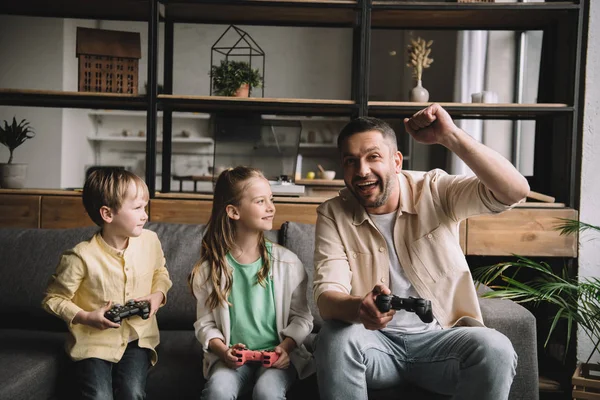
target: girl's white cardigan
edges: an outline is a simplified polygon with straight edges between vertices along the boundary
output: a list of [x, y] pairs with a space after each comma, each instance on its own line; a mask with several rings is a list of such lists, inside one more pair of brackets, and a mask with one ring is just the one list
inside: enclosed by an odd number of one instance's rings
[[[272, 264], [270, 273], [274, 284], [276, 323], [280, 341], [287, 337], [293, 338], [298, 347], [289, 354], [292, 365], [296, 368], [299, 378], [303, 379], [313, 373], [315, 369], [311, 354], [304, 347], [303, 342], [313, 328], [313, 318], [307, 302], [307, 274], [299, 258], [294, 253], [273, 242], [272, 251]], [[211, 311], [206, 307], [206, 301], [212, 290], [205, 280], [209, 273], [208, 266], [204, 263], [194, 277], [192, 285], [194, 294], [197, 300], [197, 319], [194, 325], [196, 336], [204, 349], [203, 372], [206, 379], [212, 367], [220, 358], [208, 349], [209, 341], [214, 338], [220, 338], [227, 346], [231, 346], [230, 339], [231, 330], [228, 305], [221, 306]]]

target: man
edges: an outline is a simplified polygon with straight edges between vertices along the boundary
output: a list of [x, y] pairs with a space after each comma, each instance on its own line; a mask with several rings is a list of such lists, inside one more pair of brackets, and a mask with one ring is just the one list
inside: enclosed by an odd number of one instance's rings
[[[367, 399], [367, 389], [383, 389], [409, 383], [457, 399], [506, 399], [515, 373], [517, 358], [510, 341], [497, 331], [484, 327], [474, 285], [458, 240], [458, 226], [461, 220], [473, 215], [502, 212], [524, 199], [529, 191], [528, 182], [505, 158], [475, 140], [455, 125], [446, 111], [437, 103], [404, 120], [405, 128], [419, 143], [441, 144], [459, 156], [477, 175], [472, 177], [448, 175], [442, 171], [416, 172], [402, 171], [402, 154], [398, 151], [395, 133], [386, 122], [373, 118], [358, 118], [345, 126], [338, 137], [346, 187], [339, 196], [324, 203], [318, 208], [316, 232], [314, 297], [325, 323], [318, 336], [315, 353], [321, 399]], [[375, 304], [376, 295], [391, 293], [403, 297], [420, 297], [431, 301], [434, 318], [432, 323], [423, 323], [415, 313], [401, 311], [379, 312]]]

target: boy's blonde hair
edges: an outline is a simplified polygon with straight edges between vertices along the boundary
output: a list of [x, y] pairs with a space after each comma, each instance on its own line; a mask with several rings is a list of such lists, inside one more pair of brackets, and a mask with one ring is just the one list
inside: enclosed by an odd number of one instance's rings
[[135, 197], [139, 194], [141, 189], [144, 199], [148, 200], [149, 196], [148, 188], [144, 181], [136, 175], [121, 168], [113, 167], [102, 167], [89, 174], [84, 185], [82, 196], [83, 204], [88, 214], [95, 224], [102, 227], [104, 223], [99, 210], [104, 206], [108, 207], [114, 211], [118, 211], [121, 207], [127, 195], [127, 191], [132, 181], [136, 187]]
[[[206, 282], [210, 283], [213, 289], [206, 302], [206, 306], [212, 310], [223, 304], [229, 304], [227, 299], [232, 287], [232, 275], [231, 268], [227, 265], [226, 256], [235, 245], [235, 224], [227, 214], [226, 209], [228, 205], [239, 206], [244, 192], [247, 187], [249, 178], [265, 178], [261, 171], [252, 167], [239, 166], [224, 171], [218, 177], [215, 185], [211, 215], [204, 235], [202, 239], [202, 254], [200, 259], [193, 269], [189, 279], [190, 286], [193, 285], [194, 276], [205, 261], [208, 265], [209, 271]], [[261, 255], [263, 264], [257, 274], [257, 283], [264, 286], [270, 269], [270, 259], [267, 249], [265, 235], [261, 232], [259, 238], [259, 251]]]

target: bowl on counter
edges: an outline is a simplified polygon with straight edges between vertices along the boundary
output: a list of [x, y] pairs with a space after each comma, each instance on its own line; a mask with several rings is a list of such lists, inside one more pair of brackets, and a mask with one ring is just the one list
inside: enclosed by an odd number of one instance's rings
[[336, 172], [337, 171], [330, 170], [326, 170], [324, 171], [320, 171], [319, 174], [319, 178], [321, 179], [328, 180], [332, 180], [335, 178]]

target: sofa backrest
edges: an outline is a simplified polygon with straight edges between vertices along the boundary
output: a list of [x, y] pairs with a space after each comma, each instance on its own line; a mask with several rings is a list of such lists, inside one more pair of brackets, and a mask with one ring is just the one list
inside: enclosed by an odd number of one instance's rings
[[54, 272], [62, 252], [71, 248], [81, 241], [90, 239], [97, 230], [96, 226], [70, 229], [14, 229], [6, 228], [0, 229], [0, 293], [2, 300], [0, 307], [0, 327], [5, 328], [41, 329], [52, 330], [66, 330], [65, 324], [57, 318], [52, 316], [44, 311], [40, 305], [49, 279]]
[[307, 273], [308, 277], [307, 294], [307, 298], [314, 320], [314, 326], [313, 331], [319, 331], [323, 321], [313, 298], [314, 257], [315, 241], [315, 225], [292, 222], [285, 222], [281, 227], [279, 234], [279, 243], [296, 254], [302, 262]]
[[[0, 327], [66, 331], [66, 325], [59, 319], [42, 310], [41, 303], [48, 282], [56, 267], [63, 252], [74, 247], [77, 243], [89, 239], [98, 231], [97, 227], [65, 229], [42, 229], [0, 228], [0, 295], [4, 298], [0, 307]], [[200, 255], [201, 239], [205, 225], [157, 223], [149, 222], [145, 227], [156, 232], [160, 240], [166, 259], [166, 263], [173, 285], [167, 296], [167, 303], [157, 314], [160, 329], [193, 329], [196, 313], [196, 304], [188, 283], [188, 276]], [[267, 238], [275, 242], [278, 238], [278, 231], [274, 230], [266, 233]]]

